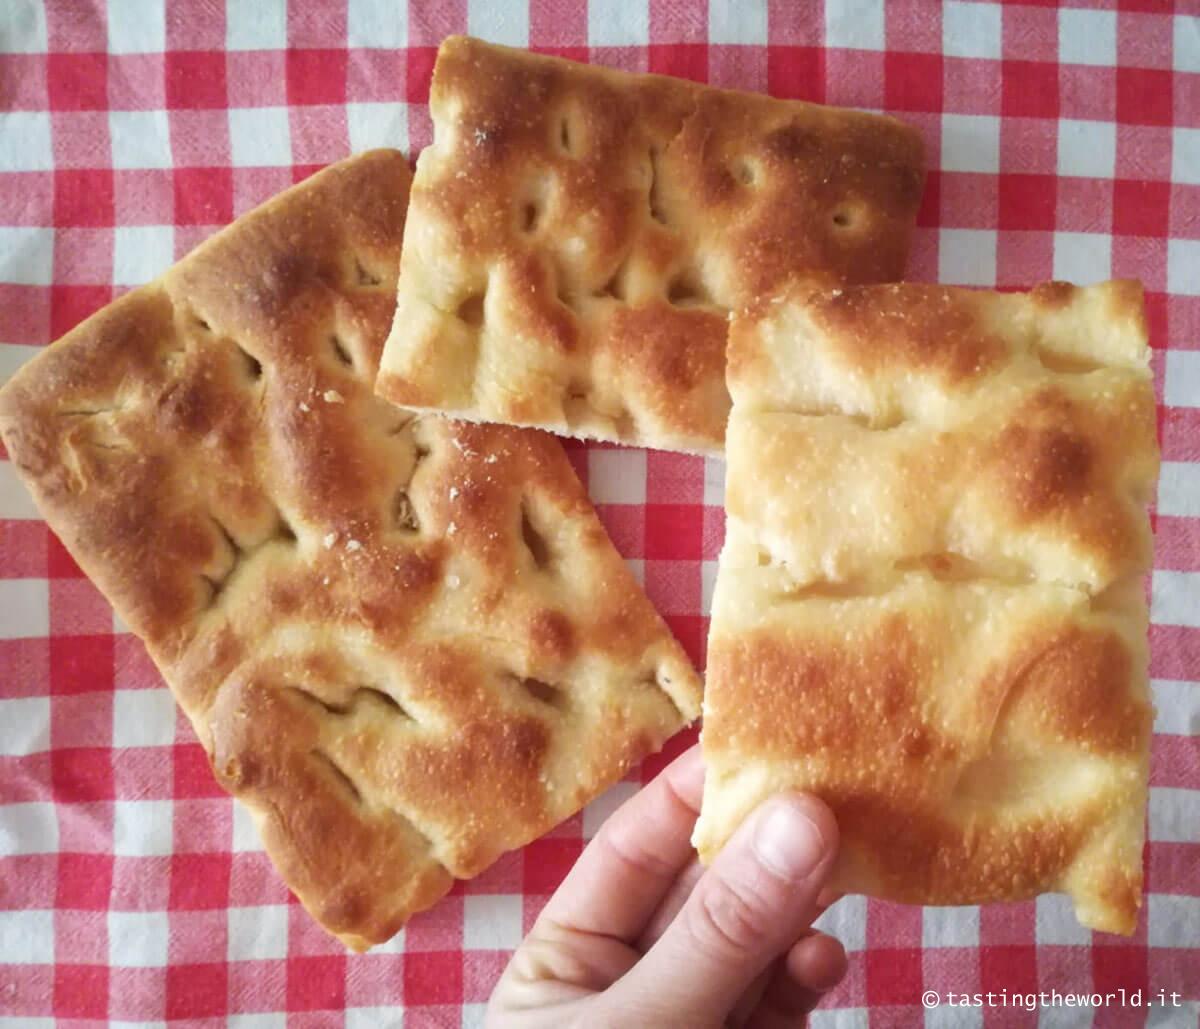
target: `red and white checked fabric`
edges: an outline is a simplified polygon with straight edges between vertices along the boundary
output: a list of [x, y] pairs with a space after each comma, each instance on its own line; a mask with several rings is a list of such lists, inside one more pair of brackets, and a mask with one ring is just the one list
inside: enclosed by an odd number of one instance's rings
[[[1155, 518], [1158, 550], [1152, 584], [1152, 670], [1156, 707], [1143, 916], [1132, 940], [1083, 932], [1059, 898], [979, 909], [922, 909], [846, 897], [822, 919], [851, 952], [850, 973], [813, 1020], [816, 1026], [1075, 1026], [1091, 1020], [1077, 1009], [922, 1008], [923, 991], [981, 993], [1175, 991], [1184, 1006], [1157, 1011], [1153, 1025], [1196, 1026], [1200, 1007], [1200, 20], [1195, 3], [1121, 0], [1057, 7], [1052, 3], [729, 0], [347, 0], [336, 3], [145, 0], [4, 0], [0, 5], [0, 378], [123, 290], [151, 278], [219, 226], [323, 164], [376, 144], [417, 150], [431, 139], [427, 89], [437, 43], [453, 31], [634, 70], [665, 72], [745, 89], [897, 113], [923, 130], [931, 167], [910, 274], [915, 279], [1016, 288], [1053, 277], [1085, 283], [1125, 275], [1146, 283], [1164, 462]], [[604, 816], [663, 760], [419, 917], [388, 946], [350, 957], [303, 913], [271, 869], [247, 820], [217, 788], [198, 745], [143, 651], [39, 519], [7, 460], [0, 460], [0, 1026], [102, 1024], [473, 1026], [508, 955]], [[573, 443], [570, 450], [614, 539], [694, 659], [700, 663], [723, 520], [720, 461]], [[1148, 1013], [1115, 1004], [1095, 1013], [1099, 1026], [1144, 1025]]]

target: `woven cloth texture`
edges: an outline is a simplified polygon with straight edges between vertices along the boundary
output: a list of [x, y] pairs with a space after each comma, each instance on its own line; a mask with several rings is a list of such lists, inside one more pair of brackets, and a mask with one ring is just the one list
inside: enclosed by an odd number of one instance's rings
[[[821, 920], [849, 949], [850, 972], [812, 1019], [815, 1026], [952, 1026], [1197, 1025], [1200, 1007], [1200, 7], [1149, 0], [1049, 3], [732, 0], [342, 0], [333, 3], [142, 0], [5, 0], [0, 6], [0, 382], [39, 349], [128, 288], [147, 281], [225, 223], [324, 164], [373, 145], [398, 146], [413, 155], [432, 138], [427, 91], [438, 42], [453, 31], [626, 69], [668, 73], [728, 86], [897, 114], [922, 130], [931, 165], [909, 277], [986, 287], [1137, 276], [1146, 286], [1164, 465], [1153, 514], [1158, 552], [1150, 587], [1155, 724], [1142, 919], [1130, 940], [1080, 930], [1063, 898], [982, 908], [922, 908], [843, 898]], [[413, 920], [390, 944], [353, 957], [306, 916], [271, 868], [245, 815], [217, 788], [203, 753], [145, 654], [44, 524], [0, 451], [0, 1026], [181, 1023], [250, 1026], [480, 1025], [488, 993], [513, 948], [607, 813], [692, 740], [690, 732], [589, 808]], [[723, 528], [721, 461], [572, 442], [567, 447], [618, 547], [695, 661], [703, 667], [707, 614]], [[1024, 1009], [1027, 994], [1118, 994], [1100, 1007]], [[924, 1009], [923, 992], [996, 993], [994, 1007]], [[1178, 993], [1180, 1006], [1147, 1011], [1128, 1002], [1132, 991]]]

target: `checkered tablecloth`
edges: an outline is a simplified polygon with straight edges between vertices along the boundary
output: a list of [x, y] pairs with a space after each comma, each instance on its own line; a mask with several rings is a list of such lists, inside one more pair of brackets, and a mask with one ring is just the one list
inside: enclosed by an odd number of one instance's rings
[[[1055, 277], [1083, 283], [1127, 275], [1146, 283], [1164, 462], [1157, 502], [1151, 670], [1157, 707], [1146, 852], [1147, 898], [1132, 940], [1082, 932], [1061, 898], [981, 909], [923, 909], [847, 897], [823, 918], [851, 952], [850, 975], [826, 1001], [815, 1025], [1080, 1026], [1092, 1017], [1076, 1008], [921, 1008], [923, 991], [1011, 994], [1175, 990], [1184, 1006], [1154, 1013], [1154, 1025], [1196, 1027], [1200, 1001], [1200, 20], [1196, 3], [1120, 0], [1091, 4], [948, 2], [722, 0], [350, 0], [337, 3], [253, 0], [0, 0], [0, 378], [124, 289], [148, 280], [222, 224], [323, 164], [372, 145], [420, 149], [432, 136], [426, 96], [437, 43], [456, 31], [625, 68], [663, 72], [787, 96], [898, 113], [924, 132], [931, 169], [910, 270], [913, 278], [1011, 288]], [[6, 460], [0, 460], [0, 1026], [186, 1021], [199, 1025], [473, 1025], [508, 954], [608, 811], [638, 787], [632, 780], [521, 853], [510, 855], [369, 955], [349, 956], [305, 915], [274, 874], [247, 820], [216, 787], [202, 752], [143, 651], [40, 520]], [[709, 601], [723, 528], [721, 463], [692, 457], [576, 444], [569, 448], [615, 541], [695, 660], [702, 664]], [[1148, 1014], [1116, 1001], [1096, 1014], [1100, 1025], [1143, 1025]]]

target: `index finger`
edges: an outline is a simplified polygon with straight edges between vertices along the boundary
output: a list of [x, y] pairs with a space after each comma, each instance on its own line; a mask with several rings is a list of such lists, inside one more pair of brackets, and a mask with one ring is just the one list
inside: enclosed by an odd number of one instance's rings
[[689, 839], [699, 813], [704, 771], [698, 744], [681, 755], [645, 788], [619, 808], [602, 826], [538, 918], [565, 929], [611, 937], [630, 943], [639, 936], [673, 882], [694, 853]]

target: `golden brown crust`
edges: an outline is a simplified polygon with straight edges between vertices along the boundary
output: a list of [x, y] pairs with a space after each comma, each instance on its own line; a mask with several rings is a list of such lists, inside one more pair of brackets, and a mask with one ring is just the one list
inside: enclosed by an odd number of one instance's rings
[[409, 173], [402, 154], [382, 150], [337, 164], [240, 220], [151, 284], [120, 299], [42, 353], [0, 391], [0, 428], [9, 454], [54, 530], [146, 644], [191, 719], [223, 785], [248, 804], [285, 879], [324, 926], [355, 948], [381, 941], [450, 887], [569, 815], [697, 714], [700, 683], [605, 534], [559, 443], [539, 432], [415, 417], [372, 396], [371, 384], [391, 318]]
[[1142, 827], [1152, 717], [1146, 677], [1146, 609], [1139, 582], [1152, 556], [1145, 506], [1158, 472], [1154, 402], [1137, 284], [1111, 283], [1083, 290], [1057, 283], [1007, 295], [916, 285], [796, 291], [734, 323], [729, 372], [734, 404], [728, 433], [727, 537], [715, 590], [703, 739], [709, 773], [696, 843], [710, 858], [749, 810], [773, 790], [796, 788], [817, 792], [836, 810], [842, 841], [837, 886], [902, 901], [943, 904], [1015, 899], [1054, 889], [1070, 892], [1084, 925], [1131, 933], [1140, 896]]
[[884, 281], [901, 277], [922, 185], [922, 148], [915, 131], [889, 118], [707, 87], [676, 79], [616, 72], [452, 36], [440, 48], [430, 96], [436, 140], [420, 157], [403, 254], [396, 321], [376, 389], [393, 401], [467, 418], [535, 425], [566, 433], [689, 450], [720, 451], [729, 404], [723, 373], [726, 313], [758, 302], [792, 280], [823, 283]]

